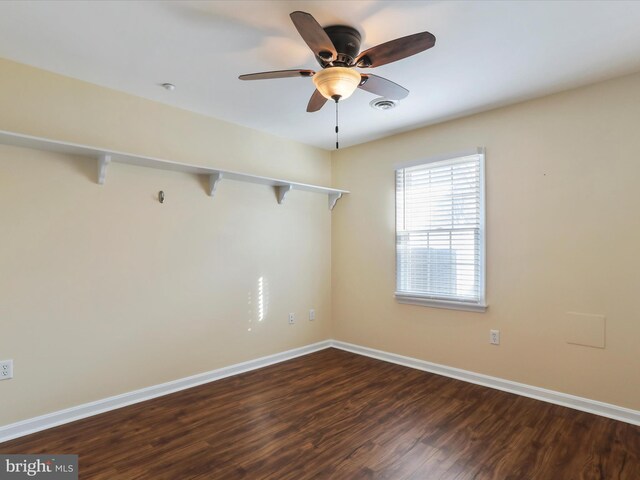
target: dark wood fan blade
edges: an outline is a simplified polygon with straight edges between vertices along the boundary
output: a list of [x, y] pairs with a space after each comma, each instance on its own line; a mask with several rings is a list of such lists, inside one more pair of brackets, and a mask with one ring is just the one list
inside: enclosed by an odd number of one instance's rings
[[295, 11], [290, 16], [296, 28], [301, 36], [316, 56], [327, 62], [335, 60], [337, 57], [336, 49], [331, 40], [325, 31], [310, 13]]
[[309, 77], [314, 76], [315, 72], [311, 70], [289, 70], [273, 71], [256, 73], [240, 75], [238, 79], [245, 80], [250, 80], [273, 79], [279, 78], [300, 77]]
[[360, 67], [367, 68], [374, 68], [417, 54], [434, 46], [436, 40], [435, 36], [428, 32], [419, 33], [396, 39], [373, 47], [359, 54], [354, 63]]
[[307, 112], [314, 112], [319, 110], [323, 107], [327, 100], [320, 92], [316, 89], [311, 97], [307, 107]]
[[362, 82], [359, 86], [359, 88], [374, 94], [394, 100], [400, 100], [405, 98], [409, 95], [409, 90], [385, 78], [371, 74], [361, 74]]

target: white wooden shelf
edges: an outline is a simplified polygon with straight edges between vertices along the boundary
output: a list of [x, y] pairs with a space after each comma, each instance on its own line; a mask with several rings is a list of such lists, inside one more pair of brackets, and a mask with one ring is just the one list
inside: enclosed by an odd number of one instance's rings
[[106, 172], [110, 163], [115, 162], [144, 167], [175, 171], [199, 175], [209, 176], [209, 195], [213, 197], [220, 180], [231, 180], [259, 184], [273, 187], [276, 191], [278, 203], [282, 203], [287, 195], [292, 189], [313, 192], [327, 195], [329, 208], [332, 210], [338, 200], [344, 193], [348, 195], [349, 191], [279, 179], [254, 175], [209, 167], [199, 166], [114, 151], [100, 148], [64, 142], [0, 130], [0, 144], [10, 145], [60, 153], [85, 156], [97, 159], [97, 183], [104, 184], [106, 177]]

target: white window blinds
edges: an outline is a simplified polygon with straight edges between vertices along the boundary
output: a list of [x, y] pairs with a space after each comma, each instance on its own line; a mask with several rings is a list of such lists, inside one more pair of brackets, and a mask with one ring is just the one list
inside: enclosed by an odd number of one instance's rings
[[468, 306], [472, 310], [484, 310], [484, 235], [483, 154], [479, 153], [400, 169], [396, 170], [396, 209], [397, 297], [399, 301], [438, 306]]

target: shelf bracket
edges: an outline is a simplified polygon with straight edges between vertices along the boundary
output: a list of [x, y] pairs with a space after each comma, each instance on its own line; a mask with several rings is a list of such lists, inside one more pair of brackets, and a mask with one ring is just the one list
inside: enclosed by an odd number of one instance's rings
[[278, 204], [282, 204], [285, 198], [288, 193], [292, 189], [292, 185], [288, 184], [290, 185], [286, 185], [278, 186], [276, 187], [278, 202]]
[[103, 185], [105, 181], [107, 167], [111, 160], [111, 155], [103, 154], [99, 156], [97, 163], [98, 165], [98, 184]]
[[223, 177], [223, 173], [221, 172], [217, 172], [210, 175], [209, 176], [209, 194], [212, 198], [214, 196], [219, 182], [221, 181]]
[[342, 193], [338, 192], [339, 193], [329, 193], [328, 196], [328, 205], [330, 210], [333, 210], [338, 200], [342, 197]]

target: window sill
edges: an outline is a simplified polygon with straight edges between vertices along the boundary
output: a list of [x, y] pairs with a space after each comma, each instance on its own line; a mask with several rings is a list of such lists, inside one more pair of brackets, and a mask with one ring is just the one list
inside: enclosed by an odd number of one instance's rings
[[488, 306], [486, 305], [452, 301], [440, 300], [411, 295], [399, 293], [395, 293], [395, 297], [397, 302], [399, 303], [424, 306], [436, 308], [459, 310], [477, 312], [485, 312]]

